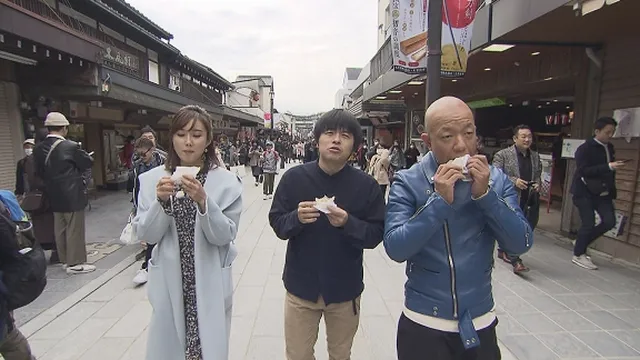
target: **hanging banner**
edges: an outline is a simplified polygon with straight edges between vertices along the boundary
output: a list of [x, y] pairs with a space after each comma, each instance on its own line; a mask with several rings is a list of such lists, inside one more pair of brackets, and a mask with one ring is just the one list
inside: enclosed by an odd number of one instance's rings
[[[428, 0], [391, 0], [392, 29], [391, 40], [393, 63], [393, 69], [408, 74], [418, 74], [427, 72], [427, 49], [428, 33], [427, 10]], [[479, 0], [444, 0], [442, 12], [442, 48], [441, 75], [445, 77], [462, 77], [466, 70], [473, 25]]]

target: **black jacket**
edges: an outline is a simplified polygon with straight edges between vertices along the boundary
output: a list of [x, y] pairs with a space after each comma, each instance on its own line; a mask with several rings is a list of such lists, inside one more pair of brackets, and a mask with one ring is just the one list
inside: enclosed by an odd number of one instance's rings
[[28, 185], [26, 173], [25, 164], [27, 157], [24, 157], [17, 162], [16, 169], [16, 182], [14, 194], [19, 195], [23, 195], [30, 190]]
[[[582, 179], [599, 179], [605, 184], [610, 196], [615, 199], [617, 195], [617, 191], [615, 183], [615, 171], [611, 170], [604, 147], [591, 137], [578, 147], [575, 154], [576, 170], [572, 183], [571, 192], [575, 197], [585, 197], [592, 196]], [[609, 150], [611, 162], [615, 161], [615, 155], [614, 146], [610, 143], [607, 144]]]
[[[363, 249], [374, 249], [383, 239], [385, 207], [381, 190], [376, 181], [365, 173], [350, 166], [346, 166], [339, 172], [330, 177], [319, 168], [317, 161], [306, 164], [292, 168], [284, 174], [276, 191], [269, 215], [270, 224], [279, 238], [288, 240], [283, 279], [286, 291], [300, 298], [315, 302], [321, 294], [326, 304], [346, 302], [356, 299], [363, 290]], [[347, 222], [343, 228], [336, 228], [329, 223], [326, 215], [321, 215], [316, 222], [304, 225], [298, 219], [297, 212], [298, 204], [303, 201], [313, 201], [324, 196], [334, 197], [337, 206], [345, 210], [349, 215]]]
[[82, 174], [92, 167], [93, 160], [87, 152], [80, 148], [79, 144], [69, 140], [62, 141], [53, 151], [48, 162], [45, 166], [46, 157], [52, 146], [58, 138], [49, 136], [35, 147], [34, 154], [36, 165], [36, 175], [44, 180], [47, 198], [52, 212], [75, 212], [84, 210], [87, 204], [86, 186]]

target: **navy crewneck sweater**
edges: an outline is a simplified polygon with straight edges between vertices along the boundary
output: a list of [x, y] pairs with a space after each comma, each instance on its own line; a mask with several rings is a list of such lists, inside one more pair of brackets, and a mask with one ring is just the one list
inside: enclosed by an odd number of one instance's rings
[[[336, 174], [330, 175], [324, 172], [315, 161], [289, 169], [283, 176], [276, 191], [269, 215], [270, 224], [280, 239], [289, 240], [283, 277], [284, 285], [288, 292], [300, 298], [315, 302], [322, 296], [326, 304], [345, 302], [355, 300], [363, 292], [363, 249], [374, 249], [383, 240], [385, 208], [382, 192], [376, 181], [361, 170], [346, 166]], [[335, 204], [349, 214], [348, 222], [341, 228], [333, 227], [323, 213], [316, 222], [310, 224], [301, 224], [297, 216], [298, 203], [305, 201], [313, 201], [324, 196], [335, 197]]]

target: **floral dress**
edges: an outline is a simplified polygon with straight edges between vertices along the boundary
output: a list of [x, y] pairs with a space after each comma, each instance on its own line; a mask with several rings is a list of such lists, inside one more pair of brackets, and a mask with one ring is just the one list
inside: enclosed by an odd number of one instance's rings
[[[179, 242], [182, 279], [183, 300], [185, 321], [186, 339], [185, 360], [202, 360], [202, 350], [198, 322], [196, 294], [195, 259], [194, 251], [195, 239], [195, 227], [197, 212], [197, 204], [191, 199], [185, 195], [181, 197], [179, 195], [171, 198], [171, 200], [163, 204], [164, 209], [167, 214], [174, 217], [178, 235]], [[207, 175], [206, 171], [205, 173], [200, 173], [195, 177], [200, 183], [204, 185]]]

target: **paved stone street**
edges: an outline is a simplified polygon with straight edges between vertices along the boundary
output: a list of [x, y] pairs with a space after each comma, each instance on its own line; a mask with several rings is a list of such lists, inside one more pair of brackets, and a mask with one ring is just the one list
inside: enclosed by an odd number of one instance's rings
[[[640, 359], [640, 273], [597, 258], [593, 260], [602, 267], [599, 271], [591, 272], [574, 267], [570, 262], [570, 251], [538, 233], [536, 247], [523, 259], [533, 270], [524, 278], [513, 275], [507, 264], [496, 262], [494, 286], [500, 320], [498, 330], [503, 346], [503, 359], [539, 360], [554, 359]], [[131, 280], [140, 263], [115, 268], [102, 275], [119, 273], [104, 285], [91, 288], [89, 284], [59, 304], [47, 310], [22, 327], [40, 360], [88, 359], [92, 360], [143, 359], [146, 345], [146, 329], [152, 310], [146, 298], [145, 288], [133, 288]], [[267, 214], [271, 201], [262, 200], [261, 192], [247, 176], [245, 180], [244, 211], [237, 244], [241, 253], [234, 264], [234, 280], [236, 284], [231, 342], [231, 359], [279, 360], [284, 358], [283, 321], [284, 290], [281, 279], [286, 243], [276, 238], [268, 225]], [[366, 253], [366, 289], [363, 295], [361, 325], [354, 344], [353, 359], [372, 360], [395, 360], [395, 342], [396, 322], [402, 308], [404, 275], [404, 266], [390, 261], [382, 246]], [[318, 359], [327, 360], [326, 343], [321, 333], [316, 349]]]
[[139, 250], [139, 246], [122, 247], [112, 241], [118, 238], [122, 229], [126, 223], [128, 214], [131, 209], [130, 194], [122, 192], [104, 192], [96, 199], [91, 198], [91, 209], [86, 211], [86, 234], [88, 261], [98, 267], [95, 272], [79, 276], [67, 274], [65, 270], [59, 265], [50, 265], [47, 272], [48, 282], [44, 292], [37, 300], [27, 306], [17, 310], [14, 314], [16, 321], [19, 326], [25, 323], [44, 311], [72, 294], [85, 285], [105, 274], [111, 268]]

